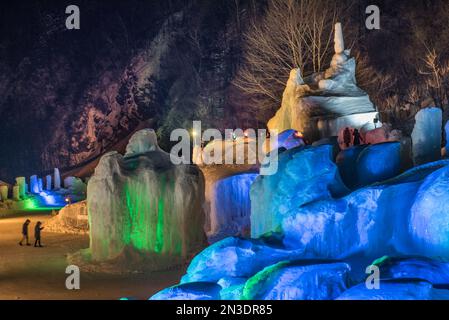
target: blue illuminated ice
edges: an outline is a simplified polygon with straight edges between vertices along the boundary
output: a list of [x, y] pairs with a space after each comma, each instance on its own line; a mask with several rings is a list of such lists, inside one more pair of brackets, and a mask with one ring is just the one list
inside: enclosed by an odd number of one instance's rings
[[449, 263], [437, 260], [433, 260], [425, 257], [405, 257], [391, 258], [389, 257], [378, 264], [381, 277], [385, 279], [419, 279], [427, 281], [434, 285], [449, 285]]
[[420, 110], [415, 117], [415, 126], [412, 133], [412, 141], [413, 159], [416, 166], [424, 163], [438, 160], [441, 156], [441, 143], [442, 121], [442, 110], [439, 108], [433, 107]]
[[318, 261], [298, 261], [296, 262], [281, 262], [266, 268], [248, 280], [243, 291], [243, 299], [250, 300], [331, 300], [341, 295], [348, 288], [350, 267], [346, 263]]
[[323, 145], [316, 147], [300, 147], [285, 151], [279, 155], [279, 166], [276, 174], [269, 176], [259, 176], [251, 187], [251, 236], [255, 238], [269, 232], [278, 230], [285, 216], [303, 205], [316, 201], [328, 199], [346, 193], [347, 189], [340, 179], [336, 165], [332, 161], [332, 145]]
[[221, 288], [218, 284], [206, 282], [198, 282], [194, 283], [190, 283], [177, 285], [163, 290], [159, 292], [152, 296], [149, 300], [220, 300], [220, 292]]
[[337, 300], [428, 300], [449, 299], [449, 290], [436, 289], [428, 282], [420, 280], [412, 280], [392, 280], [380, 281], [380, 289], [368, 289], [365, 283], [362, 283], [351, 288], [343, 293]]
[[234, 237], [229, 237], [210, 246], [204, 250], [193, 259], [187, 270], [187, 274], [182, 278], [181, 283], [196, 282], [216, 282], [224, 278], [247, 278], [252, 276], [259, 271], [268, 266], [281, 261], [295, 259], [301, 256], [301, 251], [295, 250], [289, 251], [282, 247], [267, 245], [263, 240], [247, 240]]

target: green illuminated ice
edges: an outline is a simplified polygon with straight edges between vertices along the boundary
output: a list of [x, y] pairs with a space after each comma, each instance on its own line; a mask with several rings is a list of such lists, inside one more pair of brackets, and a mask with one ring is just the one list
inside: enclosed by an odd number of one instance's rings
[[188, 257], [202, 246], [205, 238], [203, 229], [204, 217], [202, 206], [204, 194], [204, 179], [201, 172], [195, 165], [173, 165], [168, 154], [158, 148], [154, 130], [143, 130], [136, 133], [131, 139], [125, 156], [113, 151], [103, 156], [88, 184], [88, 206], [90, 230], [90, 245], [92, 260], [97, 261], [113, 260], [129, 250], [145, 255], [184, 258]]

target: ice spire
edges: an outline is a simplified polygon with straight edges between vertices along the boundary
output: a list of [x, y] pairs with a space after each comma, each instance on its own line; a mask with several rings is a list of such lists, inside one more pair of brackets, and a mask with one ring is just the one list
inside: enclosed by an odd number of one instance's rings
[[340, 54], [344, 52], [345, 49], [344, 42], [343, 32], [341, 22], [340, 24], [339, 22], [335, 24], [334, 41], [334, 49], [336, 54]]

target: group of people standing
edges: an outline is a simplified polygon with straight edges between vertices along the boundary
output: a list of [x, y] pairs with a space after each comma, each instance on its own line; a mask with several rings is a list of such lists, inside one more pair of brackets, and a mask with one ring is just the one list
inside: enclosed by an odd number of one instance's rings
[[354, 129], [352, 133], [351, 130], [351, 129], [347, 127], [346, 127], [343, 132], [343, 140], [346, 147], [350, 147], [352, 143], [352, 146], [357, 146], [361, 144], [362, 144], [362, 139], [360, 133], [358, 129]]
[[[43, 247], [41, 244], [41, 230], [43, 230], [42, 224], [39, 220], [35, 225], [34, 232], [35, 240], [34, 247]], [[29, 246], [31, 245], [29, 241], [28, 230], [29, 225], [31, 222], [28, 218], [23, 225], [22, 228], [22, 238], [19, 244], [21, 247], [26, 239], [26, 245]]]

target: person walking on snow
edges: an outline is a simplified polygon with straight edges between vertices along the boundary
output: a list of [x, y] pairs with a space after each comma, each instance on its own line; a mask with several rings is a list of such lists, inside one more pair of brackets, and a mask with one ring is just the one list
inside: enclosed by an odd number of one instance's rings
[[20, 242], [19, 243], [20, 246], [22, 246], [23, 241], [26, 240], [26, 245], [28, 246], [32, 245], [29, 242], [28, 231], [28, 227], [31, 222], [28, 218], [23, 225], [22, 228], [22, 238]]
[[35, 242], [34, 247], [38, 247], [36, 246], [42, 247], [41, 242], [41, 230], [45, 228], [40, 226], [43, 224], [39, 221], [38, 221], [35, 227]]

